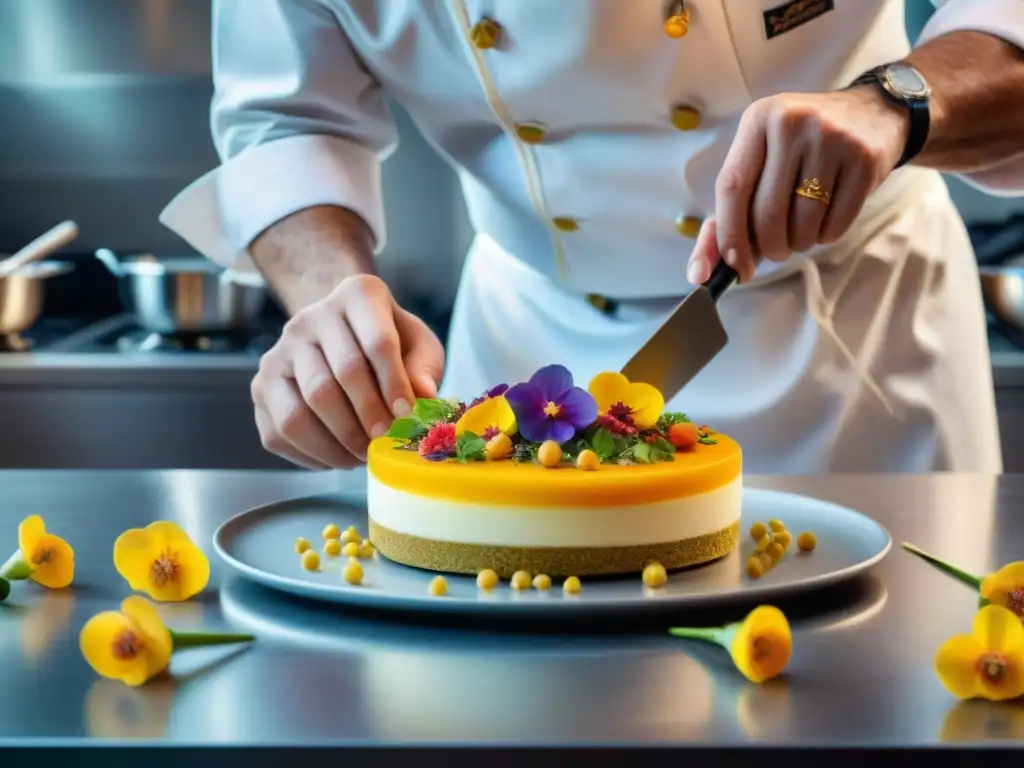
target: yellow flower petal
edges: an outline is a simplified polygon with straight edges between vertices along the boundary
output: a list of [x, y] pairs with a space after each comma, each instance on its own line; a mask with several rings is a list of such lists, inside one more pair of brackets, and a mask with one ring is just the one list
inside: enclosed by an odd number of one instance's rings
[[760, 683], [777, 676], [782, 673], [788, 664], [791, 655], [792, 645], [791, 629], [785, 616], [780, 610], [772, 606], [762, 606], [753, 610], [737, 629], [731, 644], [730, 652], [737, 668], [743, 675], [753, 682]]
[[489, 398], [467, 410], [460, 418], [456, 424], [456, 436], [468, 431], [480, 435], [490, 428], [497, 428], [502, 432], [511, 435], [515, 433], [517, 427], [515, 414], [504, 396], [497, 396]]
[[100, 675], [107, 678], [120, 680], [129, 685], [140, 685], [150, 678], [149, 663], [145, 654], [126, 655], [115, 653], [116, 644], [125, 633], [133, 634], [138, 631], [134, 622], [127, 616], [121, 613], [111, 611], [98, 614], [85, 623], [80, 635], [79, 642], [82, 654], [91, 667]]
[[131, 529], [121, 534], [114, 543], [113, 559], [116, 570], [128, 583], [133, 590], [146, 591], [149, 586], [153, 562], [159, 552], [149, 532], [144, 529]]
[[641, 429], [649, 429], [655, 426], [665, 407], [665, 402], [662, 393], [651, 385], [643, 383], [630, 383], [626, 389], [624, 403], [632, 409], [632, 415], [635, 425]]
[[147, 526], [144, 530], [149, 534], [153, 543], [156, 548], [161, 549], [168, 546], [173, 547], [182, 542], [192, 542], [187, 533], [179, 526], [175, 523], [168, 521], [155, 521]]
[[209, 581], [210, 567], [207, 557], [177, 524], [159, 520], [143, 529], [132, 529], [123, 533], [114, 543], [114, 563], [117, 570], [133, 589], [142, 592], [159, 601], [172, 602], [187, 600], [206, 587]]
[[599, 414], [605, 414], [611, 406], [625, 401], [629, 380], [623, 374], [616, 372], [604, 372], [595, 376], [588, 385], [588, 390], [597, 403]]
[[209, 560], [200, 548], [190, 541], [180, 543], [176, 552], [179, 569], [178, 581], [180, 586], [181, 599], [188, 599], [202, 591], [207, 586], [210, 576], [210, 567]]
[[137, 627], [143, 637], [143, 652], [147, 659], [149, 678], [165, 670], [169, 664], [173, 650], [173, 642], [171, 634], [164, 624], [155, 606], [144, 598], [137, 596], [130, 596], [121, 603], [121, 610]]
[[74, 552], [68, 543], [61, 538], [51, 534], [44, 534], [33, 542], [32, 548], [23, 552], [28, 563], [34, 570], [30, 578], [45, 587], [53, 589], [63, 589], [72, 583], [74, 575]]
[[989, 605], [980, 609], [975, 615], [973, 623], [972, 634], [987, 652], [1001, 654], [1019, 652], [1024, 651], [1024, 626], [1016, 615], [1004, 607], [997, 605]]
[[19, 547], [22, 552], [26, 554], [26, 559], [29, 552], [33, 549], [35, 544], [45, 533], [45, 524], [42, 518], [37, 515], [33, 515], [24, 519], [20, 524], [18, 529], [19, 543]]
[[[1017, 699], [1024, 693], [1024, 655], [1019, 650], [1007, 653], [992, 655], [997, 663], [1000, 671], [998, 677], [993, 679], [978, 673], [980, 693], [987, 699], [993, 701], [1001, 701]], [[983, 667], [988, 660], [984, 654], [979, 661]]]
[[993, 603], [1012, 609], [1019, 617], [1024, 618], [1021, 614], [1024, 609], [1024, 605], [1021, 604], [1021, 596], [1024, 591], [1024, 562], [1017, 561], [1009, 564], [984, 578], [981, 583], [980, 592], [983, 597]]
[[949, 638], [939, 649], [934, 661], [935, 672], [943, 686], [953, 695], [961, 699], [971, 699], [979, 693], [979, 677], [977, 671], [977, 662], [986, 649], [975, 635], [962, 634]]

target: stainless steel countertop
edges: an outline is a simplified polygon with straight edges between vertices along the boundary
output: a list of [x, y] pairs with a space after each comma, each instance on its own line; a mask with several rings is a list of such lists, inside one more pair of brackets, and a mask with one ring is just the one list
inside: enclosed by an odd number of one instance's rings
[[[0, 608], [0, 743], [53, 744], [84, 737], [235, 745], [416, 742], [546, 744], [641, 743], [931, 744], [944, 740], [1023, 739], [1024, 708], [956, 703], [942, 688], [931, 671], [934, 652], [947, 636], [969, 630], [975, 602], [969, 591], [897, 549], [883, 562], [874, 576], [843, 589], [783, 606], [794, 624], [794, 655], [786, 679], [760, 687], [747, 684], [715, 650], [669, 638], [662, 630], [671, 623], [724, 620], [727, 616], [669, 616], [643, 631], [623, 632], [622, 627], [579, 626], [572, 632], [554, 627], [430, 626], [407, 619], [363, 616], [290, 600], [228, 576], [215, 560], [212, 586], [195, 601], [161, 608], [170, 626], [181, 629], [233, 627], [257, 632], [260, 640], [248, 650], [202, 649], [184, 653], [171, 664], [173, 676], [134, 690], [96, 677], [79, 655], [76, 638], [84, 621], [97, 611], [115, 609], [128, 590], [111, 565], [111, 547], [118, 533], [156, 519], [173, 519], [206, 545], [219, 522], [245, 508], [274, 500], [329, 491], [360, 496], [364, 475], [251, 472], [41, 472], [0, 472], [0, 542], [13, 551], [19, 519], [35, 512], [76, 547], [77, 579], [71, 591], [47, 592], [33, 584], [19, 584]], [[886, 525], [896, 541], [909, 540], [978, 573], [1024, 555], [1024, 476], [937, 475], [750, 478], [748, 484], [809, 494], [862, 509]]]

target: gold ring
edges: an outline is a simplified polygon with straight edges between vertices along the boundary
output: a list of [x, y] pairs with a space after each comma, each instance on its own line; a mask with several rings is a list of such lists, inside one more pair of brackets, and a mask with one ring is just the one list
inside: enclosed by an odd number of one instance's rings
[[797, 195], [820, 202], [828, 206], [831, 201], [831, 193], [823, 189], [818, 178], [813, 178], [808, 180], [806, 179], [799, 185], [795, 191]]

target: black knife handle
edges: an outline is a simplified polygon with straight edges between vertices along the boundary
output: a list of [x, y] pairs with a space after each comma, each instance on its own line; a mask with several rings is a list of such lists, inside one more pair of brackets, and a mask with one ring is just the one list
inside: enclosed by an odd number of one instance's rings
[[738, 280], [738, 273], [722, 259], [715, 267], [709, 279], [704, 283], [704, 287], [708, 290], [713, 300], [717, 301], [720, 296]]

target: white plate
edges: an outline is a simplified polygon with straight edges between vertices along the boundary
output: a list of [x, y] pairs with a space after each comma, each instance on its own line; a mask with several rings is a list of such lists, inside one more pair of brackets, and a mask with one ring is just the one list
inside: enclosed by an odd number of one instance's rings
[[[437, 574], [391, 563], [376, 553], [372, 560], [361, 560], [365, 576], [361, 586], [350, 586], [340, 578], [346, 557], [329, 558], [321, 552], [321, 571], [305, 572], [293, 547], [296, 539], [304, 536], [317, 548], [322, 547], [322, 531], [327, 524], [336, 523], [343, 529], [354, 524], [364, 536], [367, 529], [366, 509], [331, 494], [269, 504], [241, 513], [220, 526], [214, 536], [214, 547], [226, 564], [244, 576], [270, 588], [312, 599], [381, 609], [435, 613], [538, 615], [556, 613], [644, 612], [653, 610], [709, 608], [727, 603], [783, 599], [805, 591], [830, 586], [868, 571], [890, 551], [891, 539], [885, 528], [859, 512], [828, 502], [788, 493], [746, 488], [743, 495], [740, 548], [712, 564], [670, 574], [667, 586], [652, 590], [645, 587], [638, 576], [584, 580], [581, 594], [566, 597], [556, 583], [549, 592], [511, 590], [506, 583], [488, 593], [478, 589], [472, 576], [447, 575], [448, 595], [439, 598], [428, 595], [428, 583]], [[747, 531], [753, 522], [780, 518], [794, 536], [805, 530], [815, 533], [819, 544], [812, 554], [799, 553], [794, 544], [776, 567], [757, 580], [746, 577], [743, 564], [754, 548]]]

